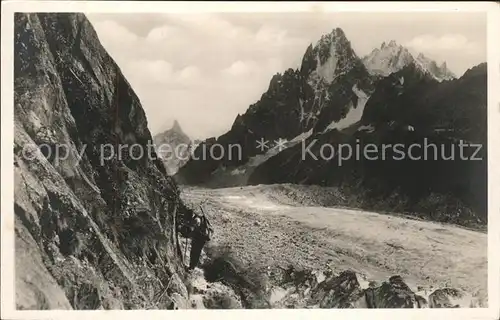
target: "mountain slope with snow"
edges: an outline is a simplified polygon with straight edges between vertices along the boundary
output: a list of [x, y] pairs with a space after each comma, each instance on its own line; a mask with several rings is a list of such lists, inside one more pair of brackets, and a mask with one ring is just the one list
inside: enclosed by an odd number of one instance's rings
[[416, 58], [412, 55], [408, 49], [392, 40], [387, 45], [384, 41], [380, 47], [381, 48], [376, 48], [369, 54], [362, 59], [367, 69], [372, 75], [387, 76], [392, 73], [396, 72], [413, 63], [417, 65], [423, 72], [430, 75], [438, 81], [449, 80], [456, 78], [454, 74], [448, 69], [444, 61], [439, 67], [436, 62], [420, 53]]
[[[378, 48], [362, 61], [353, 50], [343, 31], [337, 28], [306, 49], [300, 69], [291, 69], [272, 78], [267, 92], [242, 115], [238, 115], [230, 131], [217, 139], [213, 138], [201, 143], [208, 149], [215, 144], [222, 145], [228, 152], [231, 145], [241, 145], [241, 153], [229, 152], [222, 159], [190, 160], [175, 176], [179, 183], [215, 187], [251, 184], [289, 183], [337, 186], [359, 196], [359, 205], [365, 209], [408, 213], [433, 220], [465, 224], [484, 224], [487, 216], [485, 203], [485, 161], [397, 161], [383, 155], [376, 161], [368, 161], [363, 155], [353, 156], [340, 165], [338, 152], [341, 143], [349, 145], [351, 150], [358, 150], [358, 140], [362, 145], [373, 144], [377, 146], [402, 144], [406, 146], [423, 143], [424, 139], [442, 146], [447, 150], [459, 139], [484, 143], [485, 121], [486, 71], [483, 65], [472, 69], [458, 79], [443, 81], [452, 77], [445, 64], [440, 66], [420, 53], [415, 59], [408, 50], [393, 41]], [[304, 137], [277, 150], [275, 141], [282, 139], [288, 140]], [[333, 146], [332, 158], [325, 154], [324, 144]], [[259, 150], [257, 140], [269, 141], [265, 148]], [[202, 158], [204, 147], [195, 150], [195, 158]], [[309, 149], [315, 158], [302, 150], [313, 143], [313, 147]], [[485, 156], [485, 147], [478, 155]], [[437, 130], [448, 130], [443, 135]]]
[[[487, 220], [487, 165], [486, 161], [487, 131], [487, 96], [486, 92], [487, 74], [486, 64], [482, 64], [470, 69], [459, 79], [440, 82], [427, 76], [417, 65], [413, 64], [378, 81], [375, 90], [365, 104], [359, 127], [353, 126], [347, 130], [343, 128], [312, 134], [304, 143], [286, 149], [255, 168], [248, 180], [249, 184], [295, 183], [338, 187], [355, 197], [360, 208], [377, 211], [405, 212], [437, 221], [446, 221], [465, 225], [484, 224]], [[481, 147], [468, 147], [458, 150], [461, 141]]]
[[456, 77], [447, 67], [446, 62], [443, 62], [439, 67], [434, 60], [432, 60], [420, 53], [417, 57], [416, 60], [417, 65], [421, 67], [421, 68], [429, 73], [438, 81], [449, 80], [455, 79]]
[[[192, 159], [180, 170], [176, 177], [180, 182], [190, 184], [204, 183], [213, 178], [213, 173], [228, 168], [232, 170], [243, 165], [256, 156], [264, 154], [269, 150], [256, 149], [256, 141], [263, 139], [269, 141], [268, 148], [274, 147], [276, 140], [283, 139], [290, 140], [307, 132], [322, 132], [342, 121], [342, 126], [350, 126], [361, 119], [362, 109], [374, 86], [374, 77], [369, 74], [360, 58], [356, 54], [342, 29], [336, 28], [319, 39], [315, 45], [310, 44], [306, 50], [299, 69], [289, 69], [272, 77], [268, 89], [257, 102], [251, 105], [243, 115], [238, 115], [229, 131], [217, 139], [211, 138], [202, 143], [195, 152], [195, 158], [200, 158], [205, 150], [215, 143], [224, 146], [225, 156], [219, 160], [211, 159], [199, 161]], [[240, 155], [230, 148], [231, 144], [242, 146]]]

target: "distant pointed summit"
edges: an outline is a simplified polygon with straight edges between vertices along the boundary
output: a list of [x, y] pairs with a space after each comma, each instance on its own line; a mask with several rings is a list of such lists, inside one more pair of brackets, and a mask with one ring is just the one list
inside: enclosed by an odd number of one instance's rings
[[[158, 153], [158, 156], [162, 159], [168, 174], [172, 175], [176, 173], [180, 167], [184, 165], [189, 157], [189, 153], [187, 148], [192, 142], [189, 136], [184, 133], [178, 121], [175, 119], [171, 128], [154, 136], [153, 141]], [[175, 150], [181, 153], [174, 156], [173, 157], [169, 150]], [[162, 145], [164, 145], [163, 149], [158, 148]], [[179, 147], [179, 149], [175, 148]]]
[[173, 125], [171, 129], [173, 131], [179, 132], [183, 132], [181, 127], [180, 126], [179, 122], [176, 120], [175, 119]]
[[345, 35], [344, 31], [340, 28], [338, 27], [333, 30], [332, 34], [337, 37], [344, 37], [345, 39]]

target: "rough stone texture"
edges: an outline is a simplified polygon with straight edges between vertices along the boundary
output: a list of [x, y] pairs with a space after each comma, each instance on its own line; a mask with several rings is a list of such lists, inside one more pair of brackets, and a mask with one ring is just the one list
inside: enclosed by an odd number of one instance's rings
[[287, 277], [272, 277], [273, 286], [270, 290], [270, 302], [273, 308], [446, 308], [475, 307], [480, 306], [474, 298], [457, 289], [447, 288], [435, 290], [427, 299], [412, 291], [400, 276], [393, 276], [380, 284], [372, 281], [363, 289], [358, 281], [358, 276], [355, 272], [348, 270], [344, 271], [337, 275], [327, 272], [318, 277], [310, 270], [301, 270], [299, 276]]
[[15, 222], [16, 244], [16, 259], [15, 263], [16, 277], [15, 281], [16, 291], [16, 300], [21, 309], [36, 309], [40, 310], [49, 309], [73, 309], [64, 293], [58, 285], [43, 263], [42, 258], [33, 237], [21, 223]]
[[470, 307], [474, 307], [474, 302], [468, 298], [466, 294], [460, 290], [452, 288], [445, 288], [434, 291], [429, 297], [429, 306], [432, 308], [449, 308]]
[[339, 276], [328, 279], [319, 284], [312, 292], [312, 299], [318, 302], [320, 308], [354, 308], [356, 303], [362, 295], [362, 292], [355, 273], [351, 271], [344, 271]]
[[401, 276], [392, 276], [386, 281], [379, 283], [372, 281], [361, 286], [358, 280], [359, 275], [349, 269], [338, 274], [334, 274], [329, 270], [323, 272], [313, 271], [309, 269], [302, 269], [298, 270], [291, 266], [287, 270], [278, 268], [269, 273], [269, 301], [272, 308], [460, 308], [481, 307], [479, 301], [470, 295], [460, 290], [452, 288], [437, 289], [427, 297], [427, 292], [422, 293], [425, 297], [414, 292], [405, 282]]
[[420, 308], [426, 305], [425, 299], [415, 294], [404, 282], [400, 276], [392, 276], [388, 281], [383, 283], [380, 287], [365, 289], [365, 296], [368, 308]]
[[[183, 282], [184, 272], [174, 246], [174, 210], [183, 208], [175, 183], [165, 175], [165, 169], [159, 160], [154, 160], [155, 151], [135, 161], [125, 149], [120, 157], [101, 158], [101, 147], [109, 151], [112, 146], [138, 144], [145, 148], [151, 138], [145, 115], [139, 100], [113, 60], [102, 47], [94, 30], [83, 14], [63, 13], [32, 14], [20, 13], [15, 15], [15, 90], [14, 113], [15, 125], [14, 160], [16, 236], [16, 304], [18, 309], [36, 309], [73, 308], [77, 309], [166, 308], [172, 305], [171, 296], [175, 293], [186, 299], [187, 293]], [[59, 149], [60, 157], [54, 156]]]

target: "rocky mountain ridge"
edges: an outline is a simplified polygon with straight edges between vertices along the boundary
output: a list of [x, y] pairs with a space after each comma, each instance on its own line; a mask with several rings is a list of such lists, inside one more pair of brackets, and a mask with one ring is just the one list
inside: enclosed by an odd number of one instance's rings
[[[486, 121], [486, 65], [474, 67], [457, 80], [445, 65], [439, 66], [420, 53], [415, 59], [407, 49], [392, 41], [376, 49], [362, 60], [356, 55], [342, 30], [337, 28], [306, 49], [300, 70], [290, 69], [273, 77], [268, 90], [257, 103], [251, 105], [244, 115], [239, 114], [230, 131], [220, 137], [207, 140], [201, 146], [207, 148], [216, 143], [227, 147], [232, 144], [242, 146], [241, 158], [236, 152], [220, 160], [189, 161], [175, 177], [181, 183], [215, 187], [265, 183], [301, 183], [331, 186], [345, 185], [348, 193], [362, 194], [365, 198], [359, 205], [362, 209], [390, 211], [405, 210], [434, 219], [466, 223], [485, 223], [486, 213], [485, 199], [481, 194], [485, 191]], [[319, 145], [349, 143], [354, 151], [356, 139], [381, 146], [387, 143], [423, 143], [424, 139], [430, 143], [435, 142], [447, 149], [461, 140], [483, 145], [479, 154], [483, 157], [481, 161], [455, 161], [449, 166], [443, 162], [430, 162], [354, 161], [340, 167], [332, 163], [337, 160], [319, 161], [303, 158], [300, 152], [305, 143], [318, 140], [315, 152], [318, 156]], [[448, 183], [440, 183], [430, 178], [427, 169], [440, 179], [439, 172], [447, 176]], [[269, 141], [268, 148], [259, 151], [257, 142], [261, 139]], [[447, 216], [458, 207], [464, 212], [459, 218]], [[394, 172], [391, 168], [398, 168], [400, 178], [392, 177]], [[361, 188], [357, 188], [367, 179], [373, 181]], [[393, 196], [395, 204], [382, 199]], [[194, 151], [201, 155], [203, 147]], [[277, 145], [281, 138], [286, 143]]]
[[[311, 135], [302, 143], [286, 149], [259, 165], [248, 178], [248, 184], [288, 183], [315, 184], [325, 186], [336, 186], [344, 189], [344, 193], [357, 199], [349, 205], [363, 209], [387, 212], [403, 212], [433, 220], [468, 225], [485, 224], [487, 219], [486, 110], [486, 96], [487, 66], [483, 64], [470, 69], [459, 79], [440, 82], [426, 76], [416, 65], [410, 65], [378, 82], [375, 90], [366, 104], [362, 120], [352, 128]], [[362, 150], [368, 145], [379, 146], [375, 159], [353, 156], [339, 164], [339, 153], [329, 158], [321, 157], [323, 145], [331, 145], [337, 151], [341, 145], [350, 146], [350, 150]], [[410, 158], [408, 148], [413, 145], [420, 146], [416, 161]], [[473, 144], [477, 147], [464, 148], [463, 154], [458, 155], [460, 143]], [[309, 156], [304, 157], [304, 146], [311, 146]], [[402, 159], [395, 150], [395, 145], [401, 145]], [[381, 153], [384, 144], [389, 152]]]
[[[216, 143], [224, 146], [225, 156], [220, 160], [207, 159], [189, 161], [175, 177], [181, 183], [202, 183], [208, 181], [216, 170], [245, 164], [253, 157], [263, 154], [268, 150], [258, 150], [254, 143], [262, 138], [271, 142], [281, 139], [292, 140], [309, 131], [320, 132], [335, 128], [344, 120], [341, 126], [345, 127], [360, 120], [365, 103], [374, 86], [374, 80], [352, 48], [350, 43], [342, 29], [337, 28], [323, 37], [314, 45], [307, 47], [300, 69], [289, 69], [272, 77], [268, 88], [259, 101], [249, 107], [245, 114], [237, 116], [230, 130], [218, 138], [210, 138], [203, 142], [195, 151], [196, 158], [201, 158], [203, 150]], [[241, 156], [234, 149], [230, 150], [230, 145], [241, 145]]]
[[[437, 66], [436, 62], [420, 54], [415, 59], [407, 48], [397, 44], [394, 40], [382, 44], [380, 48], [375, 48], [372, 53], [362, 58], [358, 57], [342, 29], [336, 28], [324, 35], [314, 44], [310, 44], [304, 54], [300, 68], [286, 70], [283, 74], [279, 73], [272, 77], [268, 90], [264, 93], [259, 101], [251, 105], [245, 114], [237, 116], [230, 130], [218, 138], [209, 138], [200, 145], [207, 150], [214, 144], [221, 144], [224, 148], [226, 155], [222, 160], [188, 161], [187, 166], [175, 178], [182, 183], [193, 184], [211, 184], [214, 179], [218, 181], [227, 180], [216, 173], [228, 169], [241, 171], [245, 169], [235, 169], [241, 166], [248, 167], [255, 157], [259, 157], [269, 151], [255, 149], [255, 142], [264, 139], [269, 141], [269, 149], [276, 145], [276, 141], [283, 139], [288, 141], [295, 140], [312, 132], [323, 132], [335, 129], [342, 130], [359, 121], [363, 114], [365, 105], [374, 89], [377, 81], [408, 66], [414, 66], [424, 76], [438, 81], [449, 80], [456, 78], [445, 65]], [[231, 144], [239, 145], [243, 149], [240, 155], [229, 150]], [[197, 159], [202, 155], [202, 149], [198, 149]]]
[[439, 81], [456, 79], [456, 77], [447, 67], [446, 62], [443, 62], [439, 67], [436, 62], [430, 59], [420, 52], [415, 59], [408, 49], [398, 44], [392, 39], [387, 45], [384, 41], [379, 48], [376, 48], [369, 54], [362, 58], [364, 65], [372, 75], [377, 75], [386, 77], [392, 73], [399, 71], [410, 64], [414, 64], [422, 71]]

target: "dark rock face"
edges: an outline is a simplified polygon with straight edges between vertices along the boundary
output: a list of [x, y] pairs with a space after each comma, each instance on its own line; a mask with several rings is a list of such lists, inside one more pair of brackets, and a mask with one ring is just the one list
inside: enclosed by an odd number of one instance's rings
[[357, 279], [357, 277], [355, 273], [351, 271], [345, 271], [336, 277], [332, 277], [322, 282], [315, 288], [311, 291], [311, 297], [315, 304], [318, 303], [320, 308], [354, 308], [356, 303], [362, 296], [362, 291]]
[[365, 296], [368, 308], [421, 308], [426, 306], [426, 302], [424, 298], [414, 294], [410, 288], [406, 285], [400, 276], [392, 276], [388, 281], [383, 283], [380, 287], [374, 288], [369, 288], [365, 290]]
[[452, 288], [445, 288], [443, 289], [439, 289], [432, 293], [429, 297], [429, 306], [433, 308], [456, 308], [461, 306], [455, 301], [462, 299], [465, 295], [462, 291]]
[[[375, 90], [366, 104], [360, 124], [341, 131], [335, 130], [313, 134], [304, 142], [284, 150], [257, 167], [249, 178], [248, 184], [271, 183], [297, 183], [341, 187], [347, 198], [346, 203], [338, 204], [373, 210], [406, 213], [433, 220], [468, 225], [485, 224], [487, 219], [486, 106], [486, 65], [480, 65], [468, 71], [459, 79], [440, 83], [428, 77], [414, 67], [410, 66], [379, 81]], [[376, 151], [367, 157], [363, 152], [368, 145], [376, 145]], [[409, 147], [416, 144], [421, 148], [413, 151], [410, 158]], [[464, 147], [461, 155], [460, 143], [477, 145], [473, 147]], [[339, 149], [342, 144], [344, 149], [344, 161], [339, 156]], [[351, 157], [345, 150], [351, 148]], [[382, 149], [384, 145], [389, 147], [386, 151]], [[399, 144], [402, 148], [394, 148]], [[356, 150], [360, 150], [358, 157]]]
[[[173, 293], [182, 298], [187, 296], [180, 259], [174, 245], [174, 212], [183, 208], [176, 185], [165, 173], [165, 169], [153, 150], [141, 157], [134, 154], [134, 148], [124, 148], [119, 156], [117, 146], [136, 145], [146, 150], [151, 137], [144, 112], [137, 97], [117, 66], [100, 44], [95, 31], [83, 14], [62, 13], [32, 14], [18, 13], [15, 17], [15, 93], [14, 109], [15, 129], [14, 153], [16, 240], [16, 306], [21, 309], [74, 308], [78, 309], [155, 308], [166, 308], [171, 305]], [[168, 285], [168, 294], [159, 294]], [[32, 261], [25, 259], [28, 251]], [[109, 154], [115, 146], [115, 156]]]
[[174, 175], [178, 170], [181, 167], [188, 161], [192, 146], [191, 138], [184, 133], [177, 120], [175, 120], [172, 128], [156, 135], [155, 135], [153, 139], [158, 156], [162, 158], [166, 170], [169, 175]]
[[[247, 163], [251, 157], [266, 152], [256, 148], [256, 141], [262, 139], [270, 141], [271, 148], [279, 138], [290, 140], [308, 130], [321, 132], [331, 123], [344, 118], [350, 110], [355, 109], [358, 103], [357, 89], [366, 93], [373, 90], [373, 79], [368, 73], [360, 59], [353, 50], [343, 31], [337, 27], [329, 34], [322, 37], [315, 46], [310, 45], [305, 52], [300, 70], [288, 69], [283, 74], [277, 73], [271, 80], [268, 89], [257, 102], [249, 107], [245, 114], [237, 116], [229, 132], [219, 137], [206, 140], [195, 150], [194, 156], [179, 172], [175, 177], [180, 182], [188, 184], [203, 184], [210, 180], [212, 173], [220, 167], [233, 167]], [[222, 145], [225, 151], [223, 159], [203, 158], [203, 149], [209, 149], [216, 143]], [[241, 150], [232, 146], [239, 145]]]
[[16, 277], [15, 281], [17, 309], [71, 309], [72, 307], [64, 292], [50, 274], [45, 265], [37, 244], [30, 233], [19, 219], [16, 216], [15, 231], [16, 236], [15, 247], [16, 257], [15, 266]]
[[413, 64], [398, 72], [393, 74], [379, 82], [374, 93], [370, 98], [366, 105], [362, 120], [363, 124], [381, 125], [392, 121], [404, 125], [412, 125], [416, 130], [428, 132], [445, 132], [447, 136], [465, 139], [479, 143], [485, 143], [487, 135], [486, 127], [487, 85], [487, 68], [485, 62], [470, 69], [459, 79], [440, 83], [423, 75]]

